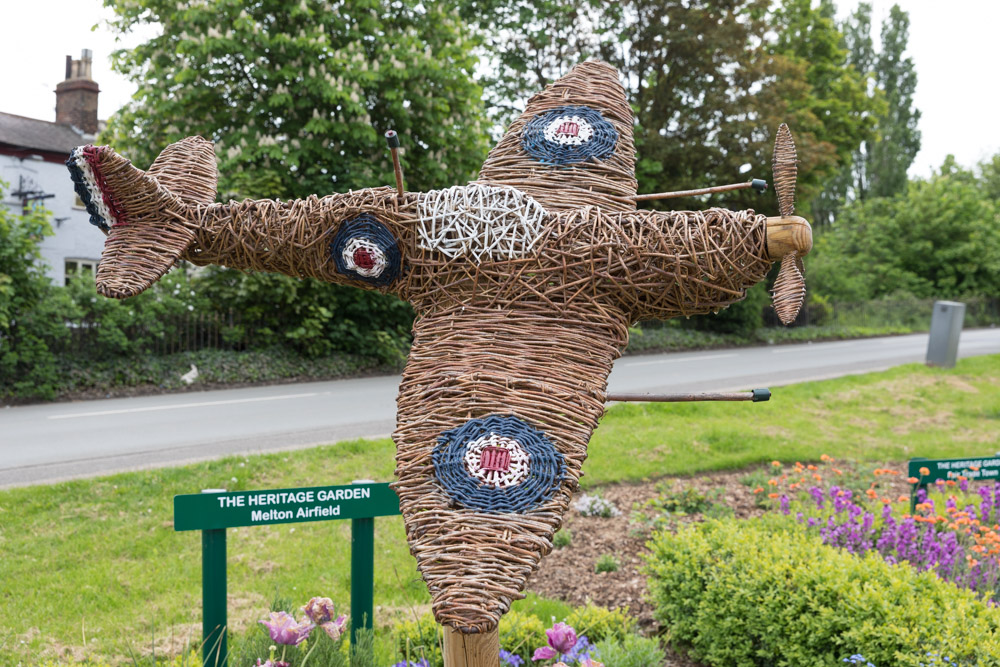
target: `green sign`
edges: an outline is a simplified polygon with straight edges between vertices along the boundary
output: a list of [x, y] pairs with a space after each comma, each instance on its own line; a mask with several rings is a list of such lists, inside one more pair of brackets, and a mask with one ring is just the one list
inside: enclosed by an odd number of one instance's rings
[[[920, 486], [935, 482], [940, 479], [946, 480], [964, 477], [970, 480], [991, 479], [1000, 479], [1000, 456], [984, 458], [940, 459], [911, 459], [908, 464], [908, 475], [919, 480]], [[920, 468], [926, 468], [929, 474], [921, 475]]]
[[352, 485], [230, 492], [204, 492], [200, 494], [178, 495], [174, 497], [174, 527], [176, 531], [219, 529], [233, 527], [316, 521], [362, 518], [396, 515], [400, 514], [398, 498], [387, 483], [361, 483]]

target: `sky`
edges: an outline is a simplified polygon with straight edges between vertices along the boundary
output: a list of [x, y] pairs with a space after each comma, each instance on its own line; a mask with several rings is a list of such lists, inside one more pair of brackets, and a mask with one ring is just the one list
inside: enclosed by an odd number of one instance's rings
[[[895, 0], [911, 16], [909, 55], [913, 58], [919, 79], [914, 101], [921, 112], [922, 148], [910, 170], [910, 176], [928, 176], [951, 152], [961, 164], [969, 167], [1000, 152], [1000, 130], [996, 125], [1000, 110], [1000, 88], [997, 84], [997, 27], [1000, 23], [1000, 0]], [[117, 48], [134, 46], [150, 36], [151, 30], [129, 35], [118, 41], [104, 23], [112, 14], [100, 0], [26, 0], [5, 2], [3, 37], [0, 41], [0, 111], [54, 121], [55, 85], [63, 79], [66, 54], [78, 59], [83, 48], [91, 49], [94, 55], [93, 78], [100, 85], [99, 118], [106, 118], [127, 101], [136, 87], [110, 70], [110, 53]], [[894, 1], [873, 0], [873, 23], [880, 25]], [[859, 0], [837, 0], [840, 19], [856, 8]]]

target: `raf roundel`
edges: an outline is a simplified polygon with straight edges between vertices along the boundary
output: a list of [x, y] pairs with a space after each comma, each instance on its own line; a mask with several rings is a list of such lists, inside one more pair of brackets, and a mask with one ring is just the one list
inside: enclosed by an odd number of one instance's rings
[[484, 418], [473, 419], [440, 435], [432, 455], [436, 476], [444, 490], [455, 504], [469, 509], [491, 513], [516, 513], [530, 510], [549, 500], [563, 481], [565, 470], [563, 457], [543, 433], [514, 415], [492, 415]]
[[370, 214], [362, 214], [342, 224], [331, 243], [330, 252], [338, 272], [346, 277], [377, 286], [389, 285], [400, 275], [402, 266], [401, 254], [396, 239], [386, 226]]
[[532, 118], [524, 127], [521, 140], [522, 146], [526, 153], [542, 163], [552, 165], [570, 165], [593, 160], [605, 160], [613, 154], [618, 140], [618, 131], [597, 110], [582, 106], [563, 106], [540, 114]]

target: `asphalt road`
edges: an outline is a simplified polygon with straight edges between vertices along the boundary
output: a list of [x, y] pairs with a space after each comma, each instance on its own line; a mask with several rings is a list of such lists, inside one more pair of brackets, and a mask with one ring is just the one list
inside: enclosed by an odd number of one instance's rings
[[[291, 449], [356, 438], [387, 435], [393, 430], [398, 376], [382, 377], [81, 402], [48, 404], [0, 409], [0, 488], [48, 482], [131, 469], [169, 465], [235, 454]], [[927, 334], [861, 340], [627, 357], [616, 362], [608, 388], [610, 392], [711, 391], [766, 387], [882, 369], [925, 359]], [[1000, 328], [963, 331], [959, 356], [1000, 353]], [[773, 400], [781, 401], [781, 391], [775, 391]]]

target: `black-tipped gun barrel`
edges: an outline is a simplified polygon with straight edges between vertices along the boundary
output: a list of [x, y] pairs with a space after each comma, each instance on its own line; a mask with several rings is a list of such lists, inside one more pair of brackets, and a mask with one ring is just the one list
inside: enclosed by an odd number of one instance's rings
[[766, 388], [758, 388], [750, 391], [735, 392], [683, 393], [650, 394], [610, 393], [606, 395], [606, 402], [704, 402], [737, 401], [763, 402], [770, 400], [771, 392]]
[[767, 182], [762, 179], [753, 179], [751, 182], [751, 188], [760, 193], [766, 192], [767, 187]]
[[398, 135], [395, 131], [390, 129], [384, 134], [392, 157], [397, 191], [397, 201], [401, 200], [405, 189], [404, 186], [403, 176], [398, 154], [400, 143]]

